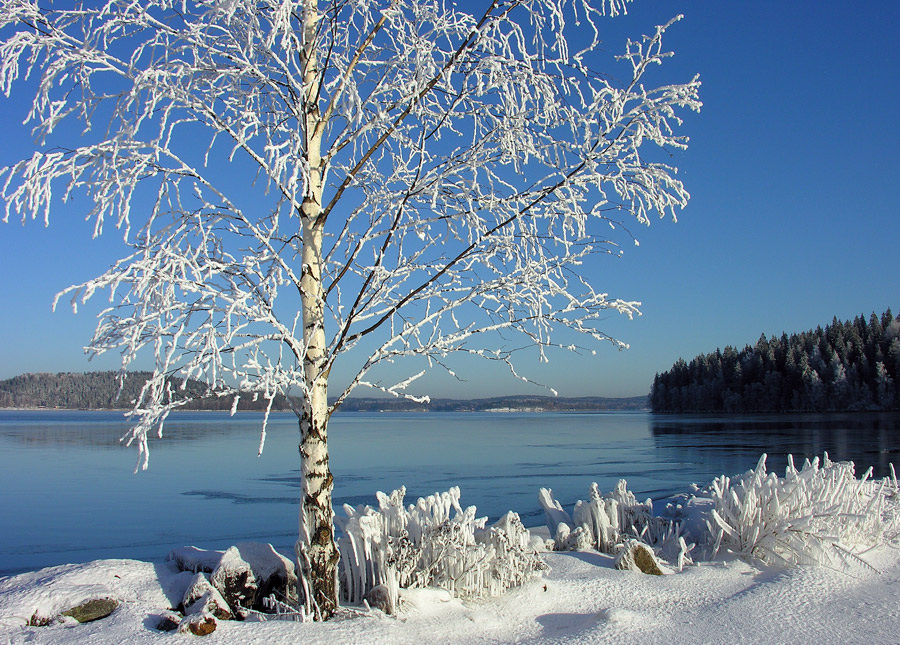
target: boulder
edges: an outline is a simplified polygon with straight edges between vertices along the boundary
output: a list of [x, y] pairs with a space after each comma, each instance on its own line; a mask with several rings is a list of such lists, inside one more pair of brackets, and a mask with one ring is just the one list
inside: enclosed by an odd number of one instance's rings
[[85, 623], [104, 618], [111, 614], [119, 605], [119, 601], [110, 597], [103, 598], [95, 598], [87, 600], [67, 610], [61, 612], [61, 615], [70, 617], [80, 623]]
[[185, 593], [179, 609], [186, 615], [198, 613], [208, 613], [221, 620], [228, 620], [232, 619], [232, 613], [227, 602], [219, 591], [214, 587], [203, 573], [197, 573], [192, 580]]
[[166, 611], [159, 615], [155, 627], [156, 630], [164, 632], [171, 632], [177, 630], [182, 619], [182, 616], [172, 611]]
[[372, 588], [366, 593], [365, 598], [370, 607], [380, 610], [389, 616], [395, 614], [395, 607], [390, 590], [386, 585], [381, 584]]
[[263, 602], [268, 597], [273, 595], [277, 601], [292, 606], [298, 605], [298, 582], [293, 561], [277, 552], [270, 543], [238, 543], [237, 548], [241, 556], [249, 565], [258, 586], [251, 608], [260, 611], [268, 611]]
[[[179, 570], [198, 572], [199, 577], [195, 576], [185, 593], [182, 608], [188, 613], [188, 608], [198, 602], [202, 596], [207, 595], [205, 607], [196, 611], [207, 610], [218, 618], [226, 619], [223, 610], [228, 609], [232, 618], [245, 619], [251, 610], [266, 612], [272, 610], [264, 605], [264, 600], [273, 595], [277, 601], [295, 607], [298, 601], [297, 580], [294, 563], [274, 549], [271, 544], [247, 542], [237, 544], [223, 552], [202, 550], [195, 547], [184, 547], [172, 550], [167, 557]], [[209, 589], [214, 589], [218, 595], [208, 594]], [[208, 580], [203, 572], [210, 573]]]
[[247, 617], [250, 609], [256, 601], [256, 597], [259, 586], [256, 578], [249, 563], [241, 557], [241, 554], [237, 547], [232, 546], [224, 552], [218, 564], [211, 575], [210, 581], [227, 603], [235, 617], [242, 620]]
[[633, 570], [652, 575], [663, 575], [664, 571], [652, 548], [645, 544], [636, 540], [628, 540], [619, 551], [615, 561], [615, 568], [621, 570]]
[[177, 633], [190, 633], [199, 636], [203, 636], [211, 634], [216, 630], [217, 624], [216, 620], [213, 616], [206, 614], [192, 614], [184, 617], [178, 626]]
[[173, 562], [179, 571], [188, 571], [194, 573], [201, 572], [212, 573], [219, 563], [223, 555], [223, 551], [206, 550], [193, 546], [188, 546], [174, 549], [167, 554], [166, 561]]

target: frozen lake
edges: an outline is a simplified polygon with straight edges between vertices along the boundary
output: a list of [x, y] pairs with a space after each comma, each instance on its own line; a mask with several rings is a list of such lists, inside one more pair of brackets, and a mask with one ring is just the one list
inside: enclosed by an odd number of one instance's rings
[[[737, 417], [679, 416], [612, 413], [389, 414], [349, 413], [334, 415], [330, 426], [331, 464], [335, 477], [335, 501], [338, 514], [342, 504], [375, 504], [374, 492], [406, 485], [410, 504], [419, 496], [460, 485], [463, 505], [476, 505], [480, 514], [493, 518], [514, 509], [529, 527], [543, 522], [536, 495], [539, 487], [549, 487], [568, 509], [596, 481], [605, 492], [623, 477], [640, 499], [660, 500], [721, 474], [736, 474], [754, 466], [761, 452], [768, 452], [770, 468], [783, 469], [787, 455], [816, 456], [827, 450], [833, 460], [853, 459], [860, 473], [870, 465], [882, 476], [892, 462], [900, 466], [900, 414], [772, 415]], [[260, 414], [175, 413], [166, 424], [166, 437], [151, 443], [150, 470], [132, 475], [138, 452], [117, 442], [127, 427], [120, 412], [0, 411], [0, 575], [56, 564], [114, 557], [158, 559], [173, 547], [189, 544], [218, 549], [238, 541], [258, 540], [289, 548], [296, 535], [298, 484], [297, 421], [292, 414], [276, 414], [270, 420], [266, 449], [257, 457]]]

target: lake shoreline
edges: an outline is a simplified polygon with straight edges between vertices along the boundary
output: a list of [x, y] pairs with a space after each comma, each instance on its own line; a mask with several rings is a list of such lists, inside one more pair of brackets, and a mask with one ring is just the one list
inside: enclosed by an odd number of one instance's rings
[[[494, 521], [511, 509], [530, 527], [544, 521], [537, 491], [547, 487], [568, 510], [589, 496], [592, 482], [606, 493], [623, 478], [639, 500], [652, 499], [660, 507], [694, 483], [703, 486], [719, 475], [735, 475], [755, 466], [762, 452], [768, 453], [770, 472], [782, 473], [789, 453], [802, 465], [804, 457], [855, 461], [861, 473], [871, 465], [877, 478], [890, 473], [890, 464], [900, 465], [900, 414], [745, 416], [738, 418], [656, 415], [644, 412], [605, 411], [586, 413], [340, 413], [331, 418], [329, 437], [336, 513], [344, 506], [377, 505], [376, 492], [407, 488], [406, 503], [459, 485], [462, 507], [476, 505], [477, 515]], [[2, 410], [0, 416], [0, 517], [9, 518], [0, 536], [0, 571], [22, 571], [67, 562], [119, 557], [154, 558], [194, 541], [207, 548], [221, 548], [237, 541], [268, 541], [281, 546], [293, 544], [299, 495], [298, 425], [293, 412], [270, 415], [263, 451], [258, 457], [262, 415], [195, 411], [171, 413], [161, 438], [150, 436], [150, 469], [134, 473], [139, 451], [119, 440], [129, 431], [129, 420], [118, 411]]]

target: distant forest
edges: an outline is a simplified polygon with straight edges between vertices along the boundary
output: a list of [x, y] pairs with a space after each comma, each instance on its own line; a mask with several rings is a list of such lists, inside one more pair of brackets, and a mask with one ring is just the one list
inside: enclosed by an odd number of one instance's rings
[[[105, 409], [130, 409], [137, 398], [144, 383], [151, 376], [151, 372], [129, 372], [120, 395], [119, 390], [118, 372], [94, 372], [90, 373], [25, 374], [0, 382], [0, 408], [36, 408], [98, 410]], [[538, 396], [509, 396], [473, 400], [433, 399], [427, 404], [401, 398], [348, 398], [340, 409], [347, 412], [364, 412], [381, 411], [404, 412], [446, 411], [461, 412], [494, 411], [567, 411], [638, 410], [647, 408], [647, 396], [619, 398], [585, 397], [573, 398]], [[199, 398], [180, 409], [191, 410], [231, 410], [233, 397], [202, 396], [207, 392], [205, 384], [189, 379], [186, 388], [189, 393]], [[248, 396], [240, 398], [238, 410], [265, 410], [266, 401], [261, 397], [256, 402]], [[273, 410], [291, 410], [287, 397], [278, 395], [273, 402]], [[173, 386], [180, 386], [181, 379], [173, 379]]]
[[[98, 409], [131, 409], [145, 382], [153, 375], [149, 372], [129, 372], [121, 392], [118, 372], [103, 372], [75, 373], [47, 373], [25, 374], [0, 382], [0, 408], [48, 408], [93, 410]], [[180, 409], [190, 410], [231, 410], [233, 397], [203, 396], [207, 389], [205, 384], [189, 379], [185, 390], [199, 398]], [[250, 397], [241, 397], [238, 410], [264, 410], [268, 402], [261, 397], [255, 402]], [[291, 409], [285, 397], [277, 396], [272, 404], [274, 410]], [[180, 387], [182, 379], [172, 378], [173, 387]]]
[[650, 394], [651, 409], [655, 412], [760, 412], [894, 410], [900, 409], [900, 318], [894, 318], [889, 308], [880, 318], [874, 313], [867, 319], [860, 315], [852, 321], [842, 322], [835, 317], [829, 326], [789, 336], [767, 338], [763, 334], [756, 344], [739, 351], [729, 346], [722, 351], [698, 356], [688, 363], [680, 358], [669, 371], [656, 375]]

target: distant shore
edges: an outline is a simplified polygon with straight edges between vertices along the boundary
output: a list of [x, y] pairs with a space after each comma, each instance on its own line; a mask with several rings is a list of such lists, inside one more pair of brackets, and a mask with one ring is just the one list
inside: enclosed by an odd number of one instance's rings
[[[345, 400], [337, 412], [422, 412], [524, 413], [565, 412], [630, 411], [648, 411], [647, 396], [617, 398], [583, 397], [576, 398], [511, 396], [482, 399], [435, 399], [427, 404], [402, 399], [352, 398]], [[1, 411], [81, 411], [90, 412], [103, 411], [129, 413], [131, 408], [115, 407], [24, 406], [0, 406]], [[181, 412], [219, 412], [230, 414], [230, 410], [219, 408], [190, 408], [176, 411]], [[273, 409], [273, 412], [291, 412], [290, 407]], [[259, 410], [238, 410], [237, 413], [260, 412]]]
[[[44, 373], [24, 374], [0, 382], [0, 410], [116, 410], [127, 412], [131, 410], [129, 403], [140, 399], [142, 386], [152, 375], [148, 372], [130, 372], [123, 383], [117, 371], [79, 373]], [[567, 412], [648, 410], [650, 402], [647, 395], [628, 397], [563, 397], [528, 395], [508, 395], [496, 397], [472, 399], [433, 398], [424, 403], [404, 398], [376, 397], [352, 397], [345, 400], [339, 410], [345, 412]], [[235, 396], [210, 392], [204, 383], [190, 379], [183, 385], [179, 379], [172, 379], [172, 384], [184, 389], [186, 398], [191, 399], [178, 411], [231, 411]], [[290, 411], [301, 403], [299, 397], [278, 394], [272, 402], [272, 411]], [[236, 411], [264, 411], [268, 403], [264, 400], [242, 395]]]

